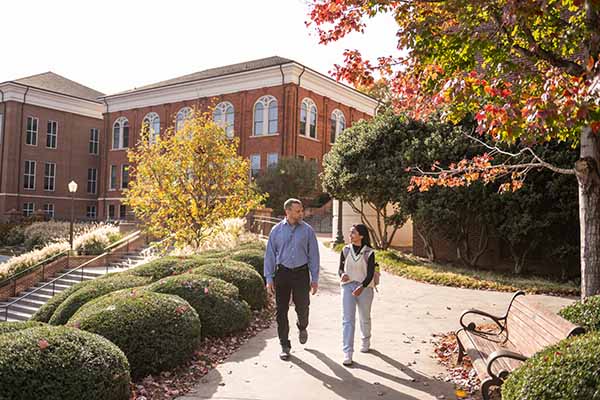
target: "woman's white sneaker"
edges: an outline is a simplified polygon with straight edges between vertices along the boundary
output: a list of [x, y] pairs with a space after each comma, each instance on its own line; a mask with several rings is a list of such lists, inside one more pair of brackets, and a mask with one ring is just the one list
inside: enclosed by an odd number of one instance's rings
[[350, 354], [345, 354], [342, 364], [345, 366], [351, 366], [353, 364], [352, 355]]

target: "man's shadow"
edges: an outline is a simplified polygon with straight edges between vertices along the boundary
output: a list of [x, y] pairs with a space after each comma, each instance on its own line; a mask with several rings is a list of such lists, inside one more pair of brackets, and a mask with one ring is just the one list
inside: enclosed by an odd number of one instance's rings
[[[316, 349], [304, 349], [312, 354], [325, 364], [335, 374], [335, 378], [326, 374], [296, 357], [291, 357], [291, 362], [316, 379], [322, 382], [325, 387], [343, 398], [357, 400], [379, 398], [384, 398], [402, 400], [418, 400], [418, 398], [408, 394], [400, 392], [392, 387], [382, 384], [375, 384], [354, 376], [351, 368], [365, 370], [375, 375], [436, 396], [443, 395], [448, 396], [454, 393], [450, 384], [446, 390], [439, 390], [438, 385], [446, 385], [441, 382], [434, 381], [409, 369], [391, 358], [373, 350], [373, 355], [380, 357], [394, 367], [407, 374], [409, 378], [405, 379], [355, 362], [352, 368], [344, 367]], [[427, 383], [426, 387], [423, 382]]]

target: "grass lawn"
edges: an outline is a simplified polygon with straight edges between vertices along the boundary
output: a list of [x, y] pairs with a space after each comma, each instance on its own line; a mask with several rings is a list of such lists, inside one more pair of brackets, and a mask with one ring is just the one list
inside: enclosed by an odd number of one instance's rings
[[[393, 274], [417, 281], [446, 286], [476, 289], [512, 292], [519, 290], [523, 290], [531, 294], [545, 294], [563, 296], [580, 296], [580, 286], [572, 282], [560, 282], [538, 277], [518, 277], [493, 271], [468, 269], [459, 267], [428, 262], [412, 255], [408, 255], [392, 250], [387, 251], [377, 251], [377, 261], [383, 270]], [[339, 252], [343, 246], [336, 246], [335, 250]]]

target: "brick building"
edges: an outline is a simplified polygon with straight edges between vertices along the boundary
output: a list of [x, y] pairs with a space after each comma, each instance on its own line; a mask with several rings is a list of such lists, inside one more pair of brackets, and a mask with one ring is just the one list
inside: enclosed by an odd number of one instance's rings
[[[228, 134], [240, 138], [239, 154], [250, 158], [254, 174], [283, 157], [300, 157], [320, 164], [341, 131], [356, 121], [373, 115], [378, 101], [292, 60], [273, 57], [199, 72], [108, 96], [51, 73], [0, 84], [0, 218], [13, 209], [29, 214], [32, 209], [48, 209], [48, 213], [58, 218], [67, 218], [70, 201], [67, 184], [72, 178], [80, 185], [75, 198], [76, 218], [117, 219], [132, 218], [131, 213], [120, 203], [129, 179], [126, 150], [137, 142], [142, 124], [146, 121], [154, 133], [159, 135], [170, 126], [183, 122], [192, 107], [202, 111], [214, 107], [214, 119], [222, 123]], [[32, 135], [37, 137], [37, 146], [30, 145]], [[54, 190], [46, 189], [52, 180]]]
[[44, 212], [49, 217], [68, 218], [71, 208], [71, 198], [67, 183], [74, 179], [80, 185], [74, 196], [74, 208], [78, 218], [97, 218], [98, 183], [89, 178], [97, 178], [100, 170], [100, 153], [99, 145], [103, 140], [102, 103], [97, 99], [104, 94], [50, 72], [8, 82], [0, 83], [0, 219], [5, 219], [11, 214], [31, 215], [35, 212]]

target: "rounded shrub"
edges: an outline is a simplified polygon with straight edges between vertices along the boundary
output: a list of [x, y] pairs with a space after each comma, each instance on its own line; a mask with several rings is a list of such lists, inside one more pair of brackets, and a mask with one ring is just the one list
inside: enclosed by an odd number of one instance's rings
[[582, 336], [566, 339], [555, 345], [547, 348], [530, 358], [518, 369], [512, 372], [502, 387], [502, 400], [533, 400], [550, 399], [573, 400], [587, 400], [600, 399], [600, 357], [598, 357], [598, 348], [600, 348], [600, 336], [596, 333], [591, 333]]
[[0, 367], [1, 385], [0, 399], [22, 400], [39, 399], [50, 400], [76, 400], [85, 399], [128, 400], [130, 392], [130, 375], [128, 362], [122, 351], [111, 342], [97, 335], [71, 328], [46, 326], [27, 329], [0, 335]]
[[565, 307], [559, 311], [559, 315], [571, 322], [575, 324], [583, 327], [588, 331], [596, 331], [600, 330], [600, 295], [599, 295], [589, 297], [582, 301], [575, 302]]
[[49, 321], [50, 325], [64, 325], [79, 308], [88, 302], [109, 293], [124, 289], [146, 285], [152, 281], [150, 277], [131, 276], [121, 274], [117, 274], [109, 278], [92, 281], [86, 287], [81, 288], [71, 295], [59, 305]]
[[263, 276], [264, 272], [264, 251], [253, 249], [244, 249], [233, 252], [230, 257], [232, 260], [239, 261], [249, 264], [258, 272], [261, 277]]
[[35, 327], [46, 326], [44, 323], [36, 321], [19, 321], [15, 322], [5, 322], [0, 324], [0, 335], [4, 334], [18, 331]]
[[176, 295], [188, 301], [197, 312], [202, 323], [202, 335], [206, 337], [226, 335], [245, 328], [249, 325], [251, 313], [247, 303], [238, 299], [238, 290], [235, 286], [220, 279], [194, 274], [184, 274], [165, 278], [148, 286], [148, 290], [155, 292]]
[[260, 240], [256, 240], [256, 241], [249, 242], [245, 242], [238, 245], [234, 248], [234, 251], [245, 250], [256, 250], [260, 251], [264, 253], [266, 249], [266, 244], [264, 241]]
[[174, 257], [163, 257], [143, 264], [135, 267], [127, 272], [127, 274], [138, 276], [149, 277], [151, 278], [153, 282], [168, 276], [170, 276], [181, 271], [183, 267], [181, 266], [190, 258]]
[[179, 297], [161, 294], [139, 289], [126, 289], [105, 295], [82, 306], [68, 322], [68, 326], [73, 326], [103, 336], [115, 344], [125, 353], [130, 364], [133, 378], [138, 378], [173, 368], [191, 357], [200, 340], [201, 324], [197, 312], [184, 300]]
[[49, 322], [54, 313], [59, 306], [70, 296], [79, 290], [84, 288], [91, 284], [95, 281], [88, 280], [78, 283], [62, 291], [57, 293], [52, 297], [43, 305], [41, 306], [31, 318], [32, 321]]
[[239, 261], [226, 260], [221, 263], [207, 264], [194, 269], [192, 272], [199, 273], [221, 279], [234, 285], [239, 289], [240, 298], [246, 301], [253, 310], [261, 309], [265, 306], [267, 295], [262, 278], [250, 265]]

